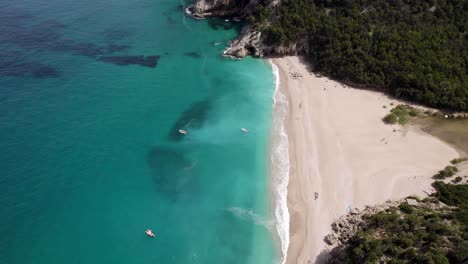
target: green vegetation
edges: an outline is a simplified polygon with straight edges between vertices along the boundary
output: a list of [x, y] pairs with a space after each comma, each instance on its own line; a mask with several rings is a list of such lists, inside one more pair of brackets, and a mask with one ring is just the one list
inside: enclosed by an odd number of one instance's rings
[[[346, 263], [350, 264], [373, 263], [451, 263], [455, 264], [468, 263], [468, 184], [448, 184], [441, 181], [437, 181], [432, 184], [438, 192], [421, 200], [411, 196], [406, 198], [418, 200], [418, 206], [412, 206], [404, 202], [375, 214], [363, 216], [364, 222], [358, 226], [358, 232], [348, 240], [346, 244], [335, 248], [331, 253], [331, 259], [326, 263]], [[452, 175], [459, 170], [453, 166], [448, 166], [438, 173], [442, 179]], [[457, 177], [452, 181], [459, 183], [463, 177]]]
[[[366, 216], [364, 225], [360, 227], [360, 231], [350, 239], [345, 247], [334, 249], [333, 257], [328, 263], [378, 263], [383, 260], [387, 263], [463, 263], [468, 260], [468, 185], [451, 185], [436, 181], [435, 186], [438, 190], [437, 199], [425, 199], [420, 206], [414, 207], [404, 203], [373, 215]], [[453, 207], [438, 206], [439, 200]]]
[[435, 195], [440, 201], [450, 206], [458, 208], [452, 212], [453, 219], [452, 220], [457, 222], [460, 225], [462, 233], [461, 236], [465, 241], [465, 260], [468, 260], [468, 184], [460, 184], [454, 185], [450, 184], [446, 184], [440, 181], [436, 181], [434, 185], [438, 192]]
[[386, 124], [397, 124], [403, 125], [407, 123], [410, 119], [411, 117], [415, 117], [419, 115], [419, 111], [411, 106], [407, 105], [400, 104], [395, 107], [391, 110], [389, 114], [384, 117], [383, 120]]
[[465, 161], [468, 161], [468, 158], [466, 157], [462, 157], [464, 158], [457, 158], [452, 160], [451, 163], [451, 164], [455, 165], [456, 164], [461, 163]]
[[443, 170], [441, 170], [435, 175], [432, 177], [435, 179], [441, 180], [444, 179], [451, 177], [458, 171], [457, 167], [449, 165], [450, 166], [446, 166]]
[[339, 259], [333, 259], [330, 263], [377, 263], [385, 258], [389, 263], [461, 263], [468, 259], [468, 244], [463, 235], [463, 224], [453, 219], [453, 212], [447, 209], [441, 210], [433, 210], [429, 207], [413, 207], [402, 203], [399, 208], [395, 207], [368, 217], [365, 226], [348, 242], [348, 246]]
[[344, 81], [386, 90], [395, 96], [412, 100], [436, 107], [468, 111], [468, 79], [467, 75], [468, 47], [467, 29], [468, 25], [468, 10], [466, 1], [442, 0], [283, 0], [279, 6], [273, 9], [266, 8], [267, 4], [273, 0], [262, 0], [247, 21], [266, 35], [266, 44], [277, 45], [288, 45], [301, 39], [308, 41], [308, 57], [313, 63], [317, 71]]
[[459, 176], [458, 176], [451, 182], [456, 183], [460, 183], [461, 182], [463, 178]]

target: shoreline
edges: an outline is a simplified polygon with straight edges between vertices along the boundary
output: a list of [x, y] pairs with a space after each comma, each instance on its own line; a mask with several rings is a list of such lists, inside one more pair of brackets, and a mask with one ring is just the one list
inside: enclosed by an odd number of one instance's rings
[[278, 67], [270, 60], [268, 60], [275, 78], [275, 89], [273, 97], [272, 122], [270, 138], [270, 163], [269, 167], [271, 183], [270, 188], [273, 195], [272, 200], [274, 211], [275, 226], [277, 238], [279, 239], [281, 252], [281, 264], [285, 263], [287, 255], [287, 251], [289, 246], [289, 216], [287, 200], [289, 177], [289, 154], [288, 156], [289, 143], [285, 124], [288, 106], [286, 97], [280, 92], [280, 77]]
[[[389, 110], [389, 106], [400, 102], [379, 92], [356, 89], [324, 77], [318, 77], [309, 71], [299, 57], [285, 57], [269, 60], [279, 71], [279, 87], [276, 87], [275, 96], [282, 93], [287, 102], [287, 112], [283, 121], [288, 147], [283, 157], [288, 156], [289, 164], [287, 179], [287, 206], [289, 225], [289, 239], [281, 240], [283, 255], [287, 258], [281, 263], [315, 263], [317, 256], [327, 247], [323, 239], [330, 231], [332, 222], [351, 209], [378, 204], [390, 199], [397, 199], [412, 195], [424, 196], [424, 190], [429, 188], [434, 173], [447, 165], [450, 160], [459, 156], [453, 148], [440, 140], [422, 131], [408, 127], [384, 125], [381, 119]], [[275, 101], [273, 112], [274, 123], [277, 117], [278, 106]], [[278, 206], [275, 206], [275, 218], [277, 225], [284, 224], [279, 222], [276, 213]], [[272, 135], [278, 133], [274, 124]], [[272, 170], [273, 185], [276, 176]], [[318, 192], [318, 199], [313, 193]]]

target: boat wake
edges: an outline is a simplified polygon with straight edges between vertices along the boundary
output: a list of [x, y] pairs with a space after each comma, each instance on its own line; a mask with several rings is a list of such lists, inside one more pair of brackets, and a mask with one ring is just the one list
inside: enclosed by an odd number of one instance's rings
[[241, 220], [253, 222], [255, 225], [262, 226], [268, 229], [268, 230], [272, 230], [274, 225], [273, 221], [266, 219], [263, 217], [255, 213], [251, 210], [247, 210], [239, 207], [233, 207], [226, 209]]
[[271, 172], [273, 197], [275, 204], [275, 208], [274, 212], [276, 225], [276, 230], [281, 243], [282, 259], [281, 263], [284, 264], [286, 260], [289, 243], [289, 224], [290, 218], [287, 203], [288, 186], [290, 165], [289, 162], [289, 150], [288, 138], [284, 124], [287, 112], [288, 103], [285, 96], [280, 91], [279, 87], [280, 83], [279, 76], [279, 72], [277, 66], [270, 61], [275, 79], [275, 92], [274, 96], [272, 138], [271, 161]]

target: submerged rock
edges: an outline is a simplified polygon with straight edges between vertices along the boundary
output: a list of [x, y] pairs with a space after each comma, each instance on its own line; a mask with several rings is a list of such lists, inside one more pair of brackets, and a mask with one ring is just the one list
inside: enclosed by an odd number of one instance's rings
[[154, 56], [148, 56], [138, 55], [136, 56], [104, 56], [99, 58], [100, 61], [112, 63], [116, 65], [122, 66], [131, 65], [133, 64], [142, 66], [146, 67], [155, 68], [157, 65], [158, 61], [160, 58], [160, 56], [152, 55]]

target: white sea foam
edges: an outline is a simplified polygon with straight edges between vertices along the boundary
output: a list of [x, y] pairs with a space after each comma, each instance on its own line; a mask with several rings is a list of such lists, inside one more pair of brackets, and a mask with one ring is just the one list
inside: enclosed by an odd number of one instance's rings
[[281, 93], [279, 87], [280, 83], [278, 67], [269, 61], [272, 66], [273, 73], [275, 77], [275, 89], [274, 100], [272, 136], [271, 170], [272, 186], [275, 207], [274, 211], [276, 226], [276, 230], [280, 240], [281, 245], [282, 257], [281, 263], [284, 264], [286, 261], [287, 253], [289, 245], [289, 213], [287, 205], [287, 199], [290, 163], [289, 165], [289, 150], [288, 138], [284, 124], [287, 112], [287, 108], [288, 104], [285, 96]]
[[273, 226], [274, 223], [270, 220], [266, 219], [263, 217], [255, 213], [251, 210], [247, 210], [239, 207], [232, 207], [227, 209], [237, 217], [245, 221], [250, 221], [254, 223], [255, 225], [262, 226], [268, 229], [268, 230], [272, 230]]

